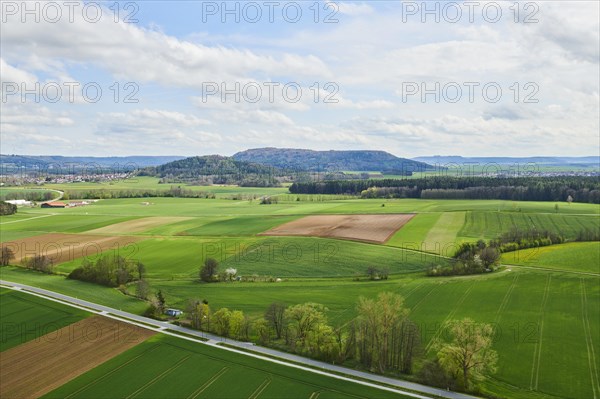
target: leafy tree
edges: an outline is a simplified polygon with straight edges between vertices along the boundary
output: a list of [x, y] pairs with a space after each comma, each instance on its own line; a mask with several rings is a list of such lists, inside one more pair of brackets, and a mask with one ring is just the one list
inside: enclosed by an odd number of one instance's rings
[[191, 323], [192, 328], [200, 330], [206, 330], [210, 329], [210, 317], [211, 315], [210, 308], [206, 300], [202, 301], [195, 299], [193, 300], [189, 300], [187, 306], [186, 311], [189, 316]]
[[390, 369], [395, 369], [409, 373], [412, 369], [412, 360], [418, 344], [418, 333], [415, 326], [407, 320], [408, 311], [404, 306], [404, 299], [400, 296], [386, 291], [378, 295], [377, 299], [359, 298], [357, 306], [358, 315], [356, 323], [356, 340], [360, 361], [367, 367], [375, 369], [382, 373]]
[[247, 340], [248, 338], [250, 325], [249, 318], [241, 311], [237, 310], [231, 312], [229, 330], [229, 334], [234, 338], [240, 340]]
[[267, 309], [265, 313], [264, 318], [267, 322], [268, 326], [273, 330], [277, 339], [281, 339], [285, 323], [285, 315], [286, 305], [279, 303], [272, 303]]
[[164, 296], [162, 292], [162, 290], [159, 290], [156, 296], [157, 304], [157, 309], [160, 314], [164, 313], [166, 305], [166, 301]]
[[322, 305], [314, 303], [304, 303], [289, 307], [284, 311], [285, 318], [288, 322], [295, 335], [296, 340], [303, 343], [308, 333], [319, 324], [326, 322], [326, 318], [323, 312], [324, 308]]
[[7, 246], [2, 246], [1, 250], [0, 261], [0, 265], [4, 266], [9, 265], [11, 261], [15, 258], [14, 251], [10, 248]]
[[214, 278], [213, 276], [217, 273], [218, 265], [218, 261], [213, 258], [207, 258], [204, 263], [200, 270], [199, 275], [201, 280], [205, 282], [212, 282]]
[[496, 369], [497, 353], [491, 348], [493, 340], [494, 330], [490, 324], [480, 323], [476, 323], [468, 317], [459, 321], [448, 322], [447, 327], [452, 337], [452, 342], [444, 344], [438, 344], [440, 348], [437, 354], [440, 365], [462, 385], [466, 390], [470, 389], [472, 383], [484, 379], [485, 373], [495, 373]]
[[264, 317], [255, 321], [253, 326], [256, 333], [258, 337], [259, 343], [264, 344], [268, 343], [271, 338], [271, 333], [269, 323]]
[[225, 269], [226, 279], [231, 282], [237, 275], [237, 269], [230, 267], [230, 268]]
[[222, 336], [228, 336], [230, 329], [230, 325], [231, 313], [228, 308], [221, 308], [213, 314], [212, 321], [213, 327], [216, 333]]
[[148, 297], [150, 293], [150, 286], [146, 280], [142, 279], [140, 279], [136, 284], [135, 292], [137, 297], [145, 300], [149, 298]]

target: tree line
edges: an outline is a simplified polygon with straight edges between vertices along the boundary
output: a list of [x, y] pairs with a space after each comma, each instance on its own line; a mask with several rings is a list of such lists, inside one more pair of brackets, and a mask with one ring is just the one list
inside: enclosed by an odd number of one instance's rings
[[570, 196], [574, 202], [591, 203], [600, 203], [600, 180], [595, 177], [579, 176], [534, 177], [443, 177], [436, 176], [416, 179], [381, 179], [308, 182], [297, 182], [291, 185], [289, 191], [294, 194], [335, 194], [360, 195], [365, 198], [418, 198], [441, 199], [494, 199], [524, 201], [567, 201]]
[[488, 374], [494, 373], [497, 355], [491, 348], [493, 333], [492, 327], [484, 323], [476, 323], [469, 319], [448, 321], [443, 327], [448, 331], [449, 342], [437, 339], [431, 342], [436, 356], [426, 356], [419, 327], [410, 318], [402, 296], [388, 292], [383, 292], [374, 298], [360, 297], [356, 304], [356, 317], [348, 323], [337, 327], [330, 324], [326, 315], [327, 308], [320, 304], [309, 302], [289, 306], [275, 301], [266, 308], [262, 317], [252, 320], [241, 311], [223, 308], [213, 311], [206, 300], [192, 299], [187, 302], [185, 322], [192, 328], [243, 341], [253, 340], [262, 345], [268, 346], [333, 363], [359, 365], [362, 369], [383, 374], [414, 374], [413, 378], [421, 382], [446, 388], [470, 390]]
[[183, 188], [179, 186], [172, 186], [167, 189], [101, 189], [79, 190], [65, 190], [63, 199], [100, 199], [123, 198], [142, 198], [163, 197], [186, 198], [215, 198], [214, 193], [207, 192]]

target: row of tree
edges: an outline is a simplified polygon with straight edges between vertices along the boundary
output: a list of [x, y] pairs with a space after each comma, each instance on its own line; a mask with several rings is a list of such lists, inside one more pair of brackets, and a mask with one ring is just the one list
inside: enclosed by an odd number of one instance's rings
[[78, 190], [65, 190], [63, 199], [100, 199], [123, 198], [147, 198], [158, 197], [191, 198], [215, 198], [214, 193], [210, 193], [197, 190], [187, 189], [177, 186], [172, 186], [168, 189], [162, 189], [158, 190], [154, 189], [100, 189]]
[[450, 333], [444, 335], [452, 338], [449, 343], [435, 338], [431, 346], [437, 352], [435, 357], [426, 359], [421, 340], [421, 334], [417, 325], [409, 319], [409, 310], [405, 307], [403, 297], [385, 291], [374, 298], [359, 297], [356, 307], [357, 317], [343, 326], [335, 327], [329, 325], [325, 306], [315, 303], [306, 303], [289, 306], [281, 303], [272, 303], [265, 311], [263, 317], [253, 321], [241, 311], [221, 308], [213, 312], [206, 300], [190, 300], [187, 307], [187, 318], [192, 328], [212, 332], [219, 335], [240, 340], [256, 339], [260, 344], [272, 346], [330, 362], [359, 364], [365, 369], [379, 373], [397, 373], [410, 374], [414, 372], [417, 362], [423, 364], [417, 376], [422, 382], [445, 387], [469, 389], [486, 374], [494, 372], [497, 356], [491, 348], [493, 331], [490, 325], [476, 323], [468, 319], [448, 322], [444, 327]]
[[47, 201], [51, 200], [56, 197], [56, 193], [52, 191], [48, 190], [40, 190], [36, 191], [30, 190], [20, 190], [16, 191], [8, 191], [6, 194], [2, 195], [2, 200], [14, 200], [23, 199], [28, 201], [39, 202]]
[[340, 194], [361, 195], [367, 198], [424, 198], [447, 199], [494, 199], [524, 201], [566, 201], [570, 196], [574, 202], [595, 203], [600, 203], [600, 181], [596, 177], [576, 176], [528, 177], [460, 177], [436, 176], [416, 179], [385, 179], [349, 180], [306, 182], [296, 182], [290, 186], [290, 192], [294, 194]]

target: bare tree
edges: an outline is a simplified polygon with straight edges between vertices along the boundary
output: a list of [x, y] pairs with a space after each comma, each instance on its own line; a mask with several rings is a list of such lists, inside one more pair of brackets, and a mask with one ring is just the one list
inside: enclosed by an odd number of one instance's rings
[[282, 336], [285, 320], [284, 314], [285, 316], [286, 305], [279, 303], [272, 303], [268, 308], [265, 313], [264, 317], [268, 324], [272, 329], [275, 333], [277, 339], [280, 339]]
[[15, 257], [13, 250], [7, 246], [2, 246], [1, 251], [0, 265], [4, 266], [9, 265], [9, 264]]

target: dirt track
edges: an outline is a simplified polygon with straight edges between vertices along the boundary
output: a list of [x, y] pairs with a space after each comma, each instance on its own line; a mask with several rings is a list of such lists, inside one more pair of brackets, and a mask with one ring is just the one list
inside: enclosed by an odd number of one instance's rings
[[113, 250], [118, 254], [124, 257], [135, 253], [134, 243], [143, 238], [141, 237], [119, 236], [103, 236], [83, 234], [73, 234], [51, 233], [26, 238], [3, 243], [2, 244], [12, 249], [15, 255], [14, 262], [19, 262], [26, 257], [32, 257], [36, 255], [44, 255], [50, 257], [53, 261], [55, 265], [60, 263], [69, 261], [83, 257], [90, 257], [105, 251]]
[[0, 353], [0, 395], [3, 399], [12, 398], [37, 398], [49, 392], [145, 340], [154, 334], [154, 332], [101, 316], [94, 316]]
[[383, 214], [379, 215], [314, 215], [305, 217], [273, 228], [259, 235], [274, 236], [308, 236], [334, 238], [340, 238], [379, 243], [385, 243], [391, 236], [414, 216], [413, 214]]

